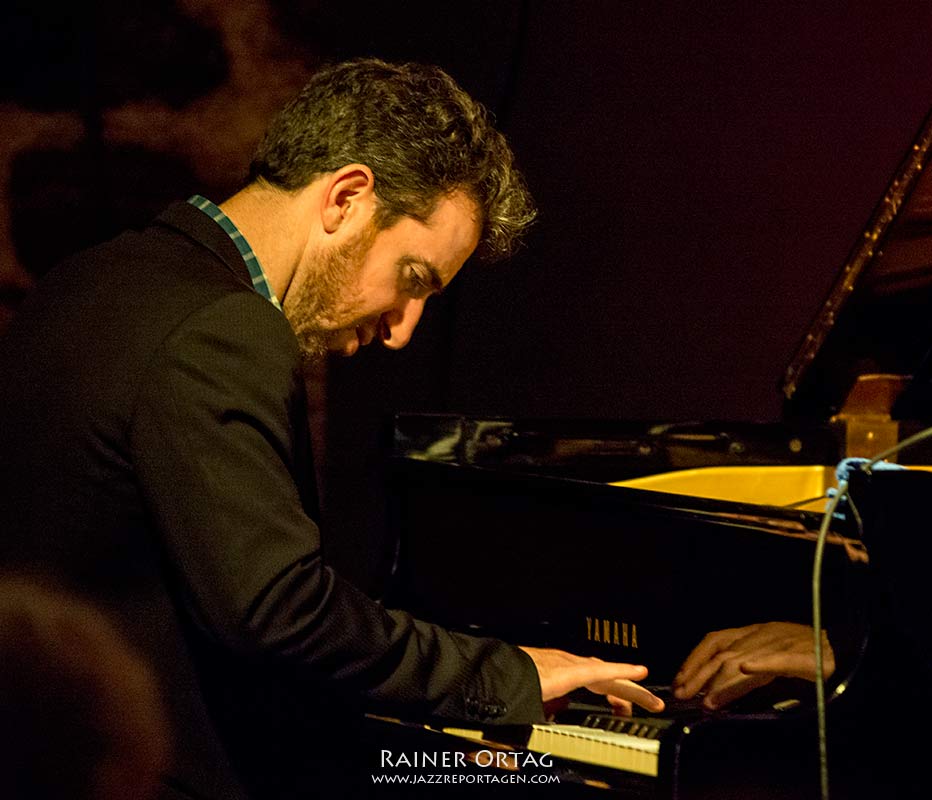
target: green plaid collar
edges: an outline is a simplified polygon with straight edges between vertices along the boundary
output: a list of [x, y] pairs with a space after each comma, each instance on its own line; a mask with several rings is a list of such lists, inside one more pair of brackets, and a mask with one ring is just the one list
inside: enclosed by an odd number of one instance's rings
[[220, 225], [234, 243], [242, 256], [251, 277], [253, 288], [281, 311], [281, 306], [266, 276], [256, 255], [243, 235], [228, 216], [216, 205], [209, 200], [199, 195], [195, 194], [186, 201], [199, 209]]

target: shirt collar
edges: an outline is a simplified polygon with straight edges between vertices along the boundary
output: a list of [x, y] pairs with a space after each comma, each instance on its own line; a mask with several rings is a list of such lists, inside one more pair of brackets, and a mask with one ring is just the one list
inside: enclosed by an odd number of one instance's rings
[[281, 311], [281, 306], [256, 255], [246, 239], [233, 222], [217, 205], [200, 195], [195, 194], [186, 201], [199, 209], [220, 225], [236, 246], [245, 263], [252, 281], [253, 288]]

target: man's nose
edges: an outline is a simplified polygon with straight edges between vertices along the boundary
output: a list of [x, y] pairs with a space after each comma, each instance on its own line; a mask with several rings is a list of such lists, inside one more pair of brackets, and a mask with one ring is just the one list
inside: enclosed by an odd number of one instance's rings
[[403, 348], [410, 340], [424, 310], [426, 299], [409, 299], [382, 315], [380, 322], [380, 333], [383, 345], [390, 349], [397, 350]]

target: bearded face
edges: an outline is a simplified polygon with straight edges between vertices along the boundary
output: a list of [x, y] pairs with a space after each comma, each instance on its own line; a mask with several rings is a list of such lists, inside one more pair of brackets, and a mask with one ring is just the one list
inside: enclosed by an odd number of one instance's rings
[[353, 329], [362, 309], [358, 278], [373, 239], [374, 231], [365, 231], [354, 239], [335, 249], [318, 253], [314, 259], [313, 274], [306, 271], [296, 277], [285, 298], [283, 310], [297, 336], [305, 357], [311, 360], [322, 360]]
[[330, 351], [350, 357], [374, 340], [393, 350], [401, 349], [409, 342], [424, 310], [427, 300], [447, 286], [476, 247], [480, 233], [476, 204], [466, 195], [457, 193], [441, 199], [427, 221], [404, 216], [386, 228], [376, 228], [371, 219], [339, 247], [325, 240], [316, 250], [305, 252], [283, 297], [283, 308], [308, 358], [320, 359]]

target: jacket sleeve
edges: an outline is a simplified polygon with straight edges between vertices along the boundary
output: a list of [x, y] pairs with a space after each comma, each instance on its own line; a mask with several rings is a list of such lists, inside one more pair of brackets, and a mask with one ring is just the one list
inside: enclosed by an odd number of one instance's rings
[[246, 292], [225, 297], [191, 315], [168, 336], [150, 365], [137, 398], [129, 435], [134, 465], [177, 603], [199, 633], [235, 655], [305, 671], [311, 685], [337, 685], [386, 704], [403, 705], [414, 713], [485, 722], [524, 723], [544, 718], [536, 669], [527, 654], [503, 642], [454, 633], [381, 606], [341, 578], [322, 561], [320, 530], [305, 512], [296, 480], [308, 467], [301, 464], [306, 408], [300, 355], [295, 337], [283, 316], [258, 295]]

